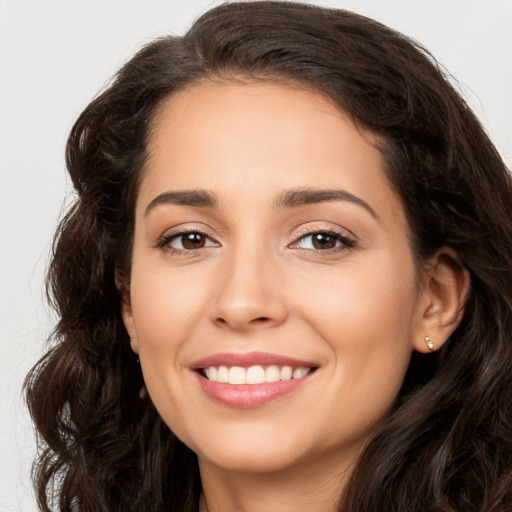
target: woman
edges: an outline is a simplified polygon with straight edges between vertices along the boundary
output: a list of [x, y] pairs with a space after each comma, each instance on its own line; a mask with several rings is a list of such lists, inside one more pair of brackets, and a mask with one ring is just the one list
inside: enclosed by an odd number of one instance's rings
[[48, 510], [53, 499], [60, 510], [101, 511], [339, 510], [348, 511], [509, 511], [512, 476], [511, 396], [512, 362], [511, 180], [506, 168], [476, 119], [424, 50], [390, 29], [356, 14], [291, 3], [245, 3], [225, 5], [205, 13], [182, 38], [162, 38], [144, 48], [119, 72], [111, 86], [88, 106], [75, 125], [66, 148], [68, 166], [78, 197], [58, 230], [48, 282], [60, 315], [55, 346], [32, 372], [27, 383], [28, 404], [45, 448], [37, 462], [35, 476], [41, 510]]

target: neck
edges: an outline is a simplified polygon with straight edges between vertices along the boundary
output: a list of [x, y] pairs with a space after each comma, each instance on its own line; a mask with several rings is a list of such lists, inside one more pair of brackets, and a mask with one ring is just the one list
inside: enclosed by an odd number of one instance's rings
[[316, 462], [310, 461], [302, 467], [267, 473], [253, 473], [223, 469], [201, 460], [200, 467], [203, 490], [200, 503], [200, 512], [295, 512], [299, 510], [308, 510], [308, 512], [334, 512], [338, 510], [340, 497], [352, 471], [352, 462], [341, 467], [338, 460], [330, 463], [323, 458]]

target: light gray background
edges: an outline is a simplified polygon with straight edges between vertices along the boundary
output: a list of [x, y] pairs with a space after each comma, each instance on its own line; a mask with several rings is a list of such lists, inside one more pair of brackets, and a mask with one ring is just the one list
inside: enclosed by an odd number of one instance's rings
[[[30, 465], [35, 451], [32, 428], [21, 396], [22, 379], [42, 352], [45, 340], [53, 324], [52, 315], [44, 301], [43, 278], [52, 234], [70, 186], [65, 174], [63, 155], [65, 140], [74, 120], [92, 97], [107, 83], [109, 77], [143, 44], [156, 36], [168, 33], [182, 33], [194, 18], [220, 1], [188, 0], [0, 0], [0, 397], [0, 512], [36, 511], [29, 478]], [[457, 80], [461, 91], [483, 122], [510, 168], [512, 164], [512, 0], [319, 0], [312, 3], [350, 9], [375, 18], [415, 38], [428, 47]]]

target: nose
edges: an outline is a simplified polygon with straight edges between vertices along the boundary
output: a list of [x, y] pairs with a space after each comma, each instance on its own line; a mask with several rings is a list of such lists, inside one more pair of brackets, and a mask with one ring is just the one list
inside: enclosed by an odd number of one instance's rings
[[285, 297], [285, 288], [281, 279], [282, 275], [276, 262], [267, 254], [260, 254], [255, 251], [239, 251], [232, 254], [224, 260], [215, 280], [215, 296], [210, 313], [210, 319], [219, 326], [228, 329], [241, 332], [270, 327], [278, 326], [284, 322], [288, 314]]

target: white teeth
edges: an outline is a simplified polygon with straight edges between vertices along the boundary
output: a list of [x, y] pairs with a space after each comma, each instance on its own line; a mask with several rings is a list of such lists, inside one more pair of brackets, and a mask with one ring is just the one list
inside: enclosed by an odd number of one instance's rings
[[265, 371], [265, 377], [266, 382], [276, 382], [280, 380], [280, 370], [277, 366], [273, 365], [272, 366], [268, 366]]
[[291, 380], [293, 375], [293, 371], [291, 367], [287, 366], [285, 366], [281, 368], [280, 375], [280, 380]]
[[307, 375], [310, 371], [310, 369], [308, 368], [297, 368], [293, 370], [293, 379], [298, 379], [303, 377]]
[[211, 380], [216, 381], [217, 379], [217, 368], [213, 367], [210, 367], [204, 370], [208, 379]]
[[228, 368], [225, 366], [220, 366], [217, 371], [216, 381], [219, 382], [224, 383], [228, 383], [229, 381], [229, 377]]
[[224, 366], [204, 368], [204, 375], [210, 380], [215, 382], [226, 383], [237, 385], [246, 384], [256, 384], [269, 383], [294, 379], [298, 379], [306, 376], [311, 372], [311, 368], [302, 367], [300, 368], [293, 368], [289, 366], [282, 366], [272, 365], [265, 367], [258, 365], [247, 368], [236, 366], [230, 367]]
[[246, 374], [246, 384], [260, 384], [265, 382], [266, 377], [264, 368], [261, 366], [252, 366], [247, 369]]
[[236, 366], [229, 368], [228, 380], [229, 384], [245, 384], [246, 382], [246, 372], [244, 368]]

